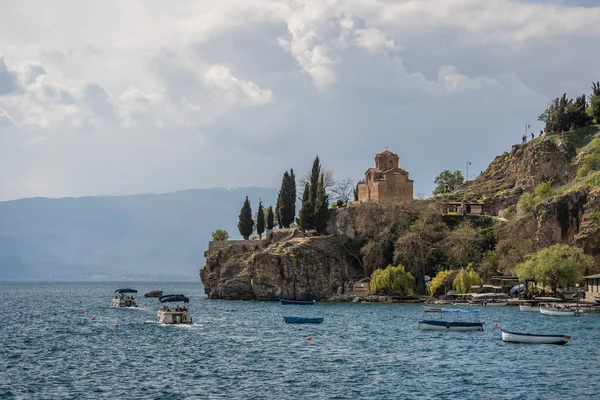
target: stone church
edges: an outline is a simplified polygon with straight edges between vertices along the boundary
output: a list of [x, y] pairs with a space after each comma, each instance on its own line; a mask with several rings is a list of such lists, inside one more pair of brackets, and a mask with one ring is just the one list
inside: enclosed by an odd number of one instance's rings
[[409, 180], [409, 175], [407, 171], [399, 167], [399, 159], [398, 155], [387, 150], [375, 156], [375, 168], [369, 168], [365, 174], [365, 178], [358, 183], [358, 200], [361, 202], [373, 201], [381, 203], [393, 203], [413, 199], [413, 180]]

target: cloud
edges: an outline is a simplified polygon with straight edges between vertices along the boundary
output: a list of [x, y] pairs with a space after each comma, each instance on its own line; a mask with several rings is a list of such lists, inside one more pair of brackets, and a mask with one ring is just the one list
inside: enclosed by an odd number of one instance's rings
[[537, 127], [536, 119], [550, 99], [566, 91], [572, 96], [590, 92], [590, 82], [598, 80], [599, 53], [591, 51], [600, 33], [600, 7], [578, 8], [565, 1], [465, 0], [396, 0], [275, 0], [235, 1], [183, 0], [174, 5], [155, 1], [141, 3], [106, 0], [101, 6], [58, 0], [51, 6], [23, 0], [4, 7], [0, 17], [3, 56], [0, 60], [0, 169], [16, 171], [8, 184], [0, 185], [0, 199], [31, 195], [74, 195], [172, 190], [191, 187], [260, 185], [278, 186], [281, 171], [293, 167], [303, 172], [318, 151], [326, 167], [340, 177], [360, 178], [377, 152], [389, 145], [415, 180], [415, 190], [428, 193], [439, 170], [461, 168], [467, 158], [479, 169], [521, 137], [523, 123]]
[[0, 53], [0, 96], [10, 94], [15, 92], [19, 89], [17, 76], [16, 72], [9, 70], [9, 69], [5, 62], [4, 57]]

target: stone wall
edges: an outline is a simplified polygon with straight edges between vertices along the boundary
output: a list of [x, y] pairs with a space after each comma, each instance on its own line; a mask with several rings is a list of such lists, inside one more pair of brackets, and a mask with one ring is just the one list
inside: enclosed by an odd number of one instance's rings
[[241, 250], [245, 251], [248, 250], [257, 250], [265, 248], [271, 241], [264, 239], [262, 240], [236, 240], [210, 241], [208, 247], [209, 252], [228, 249]]

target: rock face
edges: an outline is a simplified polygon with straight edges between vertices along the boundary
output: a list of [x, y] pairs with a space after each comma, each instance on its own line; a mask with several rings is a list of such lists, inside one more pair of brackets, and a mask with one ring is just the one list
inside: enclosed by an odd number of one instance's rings
[[346, 292], [353, 277], [361, 275], [362, 269], [353, 266], [346, 254], [345, 248], [348, 239], [341, 236], [330, 236], [313, 238], [294, 238], [273, 244], [257, 250], [235, 246], [215, 248], [206, 252], [207, 263], [200, 273], [206, 294], [212, 299], [271, 300], [285, 299], [306, 300], [325, 300]]

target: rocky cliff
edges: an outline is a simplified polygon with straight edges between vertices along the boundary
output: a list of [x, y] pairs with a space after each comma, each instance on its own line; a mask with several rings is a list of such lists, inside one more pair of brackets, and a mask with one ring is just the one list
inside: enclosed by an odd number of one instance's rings
[[323, 300], [330, 299], [346, 292], [352, 279], [362, 274], [362, 270], [354, 266], [347, 254], [348, 238], [341, 236], [330, 236], [310, 238], [293, 238], [270, 244], [263, 248], [254, 249], [247, 246], [242, 247], [238, 246], [216, 247], [206, 252], [207, 264], [201, 271], [201, 278], [209, 298], [255, 300], [295, 299], [300, 300]]

